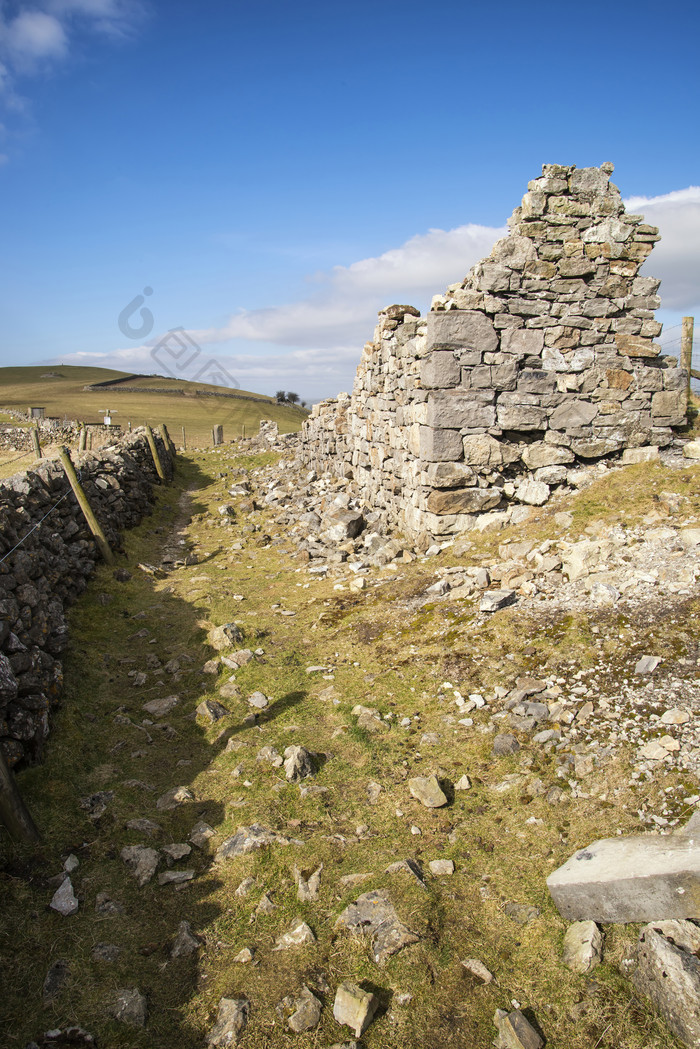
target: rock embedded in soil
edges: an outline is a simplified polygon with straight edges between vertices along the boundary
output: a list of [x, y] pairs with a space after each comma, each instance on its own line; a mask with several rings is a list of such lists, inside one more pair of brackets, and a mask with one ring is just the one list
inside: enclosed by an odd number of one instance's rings
[[118, 958], [122, 950], [121, 946], [107, 943], [98, 943], [93, 948], [91, 952], [91, 956], [93, 960], [101, 962], [110, 963], [115, 962]]
[[335, 923], [345, 927], [355, 934], [359, 934], [367, 929], [373, 934], [372, 952], [375, 962], [381, 964], [394, 954], [406, 947], [419, 941], [418, 935], [410, 930], [400, 919], [386, 891], [382, 890], [373, 890], [363, 894], [343, 911]]
[[231, 711], [215, 700], [211, 699], [205, 699], [197, 706], [196, 711], [197, 715], [213, 724], [222, 719], [230, 715]]
[[571, 924], [564, 935], [562, 960], [564, 965], [573, 971], [582, 974], [589, 972], [601, 962], [603, 941], [603, 935], [596, 923], [592, 921], [582, 921]]
[[497, 1049], [540, 1049], [545, 1044], [543, 1039], [519, 1009], [515, 1009], [509, 1012], [497, 1008], [494, 1018], [494, 1023], [497, 1028], [498, 1033], [494, 1044]]
[[316, 937], [306, 922], [298, 920], [292, 924], [289, 930], [278, 937], [273, 948], [273, 951], [285, 950], [294, 947], [316, 942]]
[[498, 756], [506, 756], [516, 754], [520, 749], [520, 744], [515, 736], [509, 733], [501, 733], [496, 736], [493, 744], [492, 751], [493, 755]]
[[170, 811], [175, 809], [187, 802], [195, 800], [195, 796], [192, 790], [186, 786], [179, 786], [172, 788], [159, 798], [156, 803], [156, 808], [160, 811]]
[[490, 984], [494, 979], [493, 975], [483, 963], [478, 959], [471, 958], [462, 960], [461, 964], [474, 976], [484, 984]]
[[148, 835], [150, 837], [155, 837], [162, 832], [162, 827], [157, 823], [146, 818], [135, 818], [127, 822], [125, 826], [131, 830]]
[[115, 1003], [112, 1010], [112, 1014], [117, 1021], [136, 1027], [145, 1027], [147, 1020], [147, 999], [137, 988], [125, 988], [117, 991]]
[[284, 766], [286, 779], [290, 782], [298, 782], [305, 778], [314, 774], [316, 769], [315, 755], [303, 746], [293, 745], [286, 748], [284, 752]]
[[140, 845], [123, 847], [120, 853], [121, 860], [130, 868], [140, 888], [144, 886], [153, 878], [159, 861], [159, 856], [156, 850]]
[[49, 904], [50, 908], [65, 917], [75, 914], [79, 908], [79, 904], [74, 892], [70, 878], [66, 877], [54, 894]]
[[304, 986], [297, 998], [288, 997], [281, 1003], [282, 1011], [292, 1010], [292, 1014], [288, 1017], [287, 1023], [290, 1029], [297, 1034], [313, 1029], [318, 1026], [321, 1017], [322, 1003], [311, 991], [308, 987]]
[[297, 899], [301, 902], [306, 902], [313, 901], [317, 899], [320, 886], [321, 874], [323, 870], [323, 863], [314, 872], [307, 872], [301, 871], [295, 866], [293, 871], [296, 884], [297, 884]]
[[479, 612], [493, 613], [513, 603], [516, 598], [516, 591], [505, 589], [504, 590], [488, 591], [483, 594], [480, 601], [479, 608]]
[[[686, 922], [650, 923], [642, 929], [638, 941], [627, 966], [632, 981], [637, 990], [649, 997], [675, 1036], [691, 1048], [700, 1045], [700, 962], [695, 952], [698, 948], [698, 930], [694, 925], [687, 939], [682, 927], [691, 924]], [[681, 926], [680, 930], [667, 930], [667, 936], [660, 931], [659, 926]]]
[[428, 808], [439, 808], [448, 804], [448, 799], [442, 790], [436, 776], [432, 775], [427, 777], [416, 777], [409, 779], [408, 784], [411, 795], [423, 805]]
[[64, 959], [59, 959], [51, 965], [47, 973], [43, 984], [42, 993], [42, 999], [45, 1006], [53, 1001], [59, 995], [70, 975], [70, 969], [69, 962]]
[[256, 823], [247, 827], [243, 826], [238, 828], [235, 834], [226, 839], [219, 847], [216, 852], [215, 858], [217, 862], [236, 857], [273, 844], [286, 845], [290, 844], [290, 840], [267, 827]]
[[269, 706], [270, 700], [265, 694], [260, 691], [256, 691], [249, 695], [247, 701], [249, 705], [255, 709], [264, 710]]
[[149, 701], [143, 705], [142, 709], [152, 716], [158, 718], [165, 716], [169, 713], [177, 706], [180, 698], [176, 695], [173, 695]]
[[250, 1004], [246, 998], [236, 999], [223, 998], [219, 1000], [217, 1019], [215, 1025], [209, 1035], [207, 1046], [211, 1049], [218, 1049], [222, 1047], [236, 1046], [240, 1037], [248, 1022], [250, 1011]]
[[170, 952], [170, 958], [186, 957], [189, 956], [199, 949], [200, 943], [192, 934], [190, 923], [186, 921], [182, 921], [179, 925], [177, 934]]
[[370, 1024], [380, 1004], [379, 1000], [373, 993], [366, 991], [357, 984], [350, 981], [342, 982], [337, 990], [333, 1008], [333, 1014], [335, 1019], [339, 1024], [348, 1026], [353, 1029], [356, 1037], [360, 1037]]

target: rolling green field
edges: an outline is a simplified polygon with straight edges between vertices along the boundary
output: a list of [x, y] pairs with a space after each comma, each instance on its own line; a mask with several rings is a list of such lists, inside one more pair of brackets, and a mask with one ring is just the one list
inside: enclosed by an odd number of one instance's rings
[[[111, 409], [114, 422], [122, 426], [166, 423], [174, 440], [180, 444], [184, 425], [188, 446], [211, 445], [211, 426], [221, 423], [224, 427], [224, 440], [245, 434], [249, 436], [258, 430], [260, 419], [276, 420], [282, 433], [298, 431], [307, 413], [302, 409], [276, 403], [273, 399], [253, 393], [158, 376], [139, 376], [123, 387], [92, 391], [83, 389], [86, 385], [124, 377], [130, 374], [101, 368], [70, 366], [0, 367], [0, 409], [25, 409], [30, 405], [45, 406], [47, 416], [74, 419], [90, 423], [102, 422], [101, 410]], [[230, 396], [197, 396], [197, 391], [226, 394]], [[146, 386], [154, 392], [139, 392]]]

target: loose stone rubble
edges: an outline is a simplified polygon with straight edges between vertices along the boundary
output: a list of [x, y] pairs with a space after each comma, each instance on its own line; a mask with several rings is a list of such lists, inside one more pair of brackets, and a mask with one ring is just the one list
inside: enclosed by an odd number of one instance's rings
[[[436, 297], [425, 319], [412, 306], [392, 305], [381, 312], [373, 341], [365, 345], [352, 392], [315, 405], [303, 429], [302, 456], [316, 472], [351, 480], [353, 495], [405, 531], [443, 536], [474, 528], [474, 515], [511, 505], [542, 506], [555, 488], [573, 483], [580, 464], [629, 449], [632, 454], [651, 457], [672, 440], [672, 428], [685, 424], [687, 375], [653, 341], [662, 330], [653, 313], [660, 304], [657, 279], [639, 276], [639, 269], [659, 237], [657, 228], [625, 212], [618, 189], [609, 181], [613, 165], [582, 169], [546, 164], [509, 220], [510, 232], [463, 280]], [[360, 524], [350, 508], [343, 508], [324, 526], [327, 539], [353, 539]]]

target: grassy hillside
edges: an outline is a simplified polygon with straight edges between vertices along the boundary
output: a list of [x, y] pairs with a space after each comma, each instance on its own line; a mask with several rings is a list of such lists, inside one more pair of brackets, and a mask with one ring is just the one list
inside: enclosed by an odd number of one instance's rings
[[[222, 423], [226, 440], [241, 435], [244, 425], [247, 435], [257, 430], [261, 419], [277, 420], [281, 433], [299, 430], [305, 414], [302, 410], [276, 403], [273, 399], [252, 393], [157, 376], [140, 376], [121, 387], [94, 391], [84, 390], [85, 385], [126, 377], [129, 373], [100, 368], [69, 366], [0, 367], [0, 407], [25, 409], [30, 405], [45, 406], [47, 415], [96, 423], [102, 421], [100, 411], [109, 408], [114, 414], [114, 421], [124, 427], [165, 422], [177, 443], [181, 440], [181, 427], [186, 427], [187, 441], [190, 445], [210, 444], [212, 425]], [[197, 391], [228, 394], [228, 396], [196, 396]], [[138, 392], [146, 388], [153, 392]]]

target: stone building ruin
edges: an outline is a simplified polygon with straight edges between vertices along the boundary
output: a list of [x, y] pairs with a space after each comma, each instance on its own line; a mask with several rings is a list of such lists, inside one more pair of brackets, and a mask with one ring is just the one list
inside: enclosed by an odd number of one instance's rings
[[567, 484], [573, 469], [625, 450], [669, 445], [675, 428], [686, 424], [687, 374], [654, 341], [663, 327], [655, 318], [659, 281], [638, 272], [659, 237], [657, 228], [626, 212], [618, 188], [609, 181], [614, 167], [607, 163], [596, 169], [545, 164], [509, 221], [510, 233], [460, 281], [435, 298], [425, 318], [412, 306], [395, 305], [381, 311], [373, 341], [365, 345], [352, 392], [317, 404], [303, 427], [302, 457], [316, 471], [346, 477], [358, 501], [385, 513], [390, 522], [407, 531], [447, 535], [473, 528], [476, 514], [520, 504], [543, 505], [555, 488]]

